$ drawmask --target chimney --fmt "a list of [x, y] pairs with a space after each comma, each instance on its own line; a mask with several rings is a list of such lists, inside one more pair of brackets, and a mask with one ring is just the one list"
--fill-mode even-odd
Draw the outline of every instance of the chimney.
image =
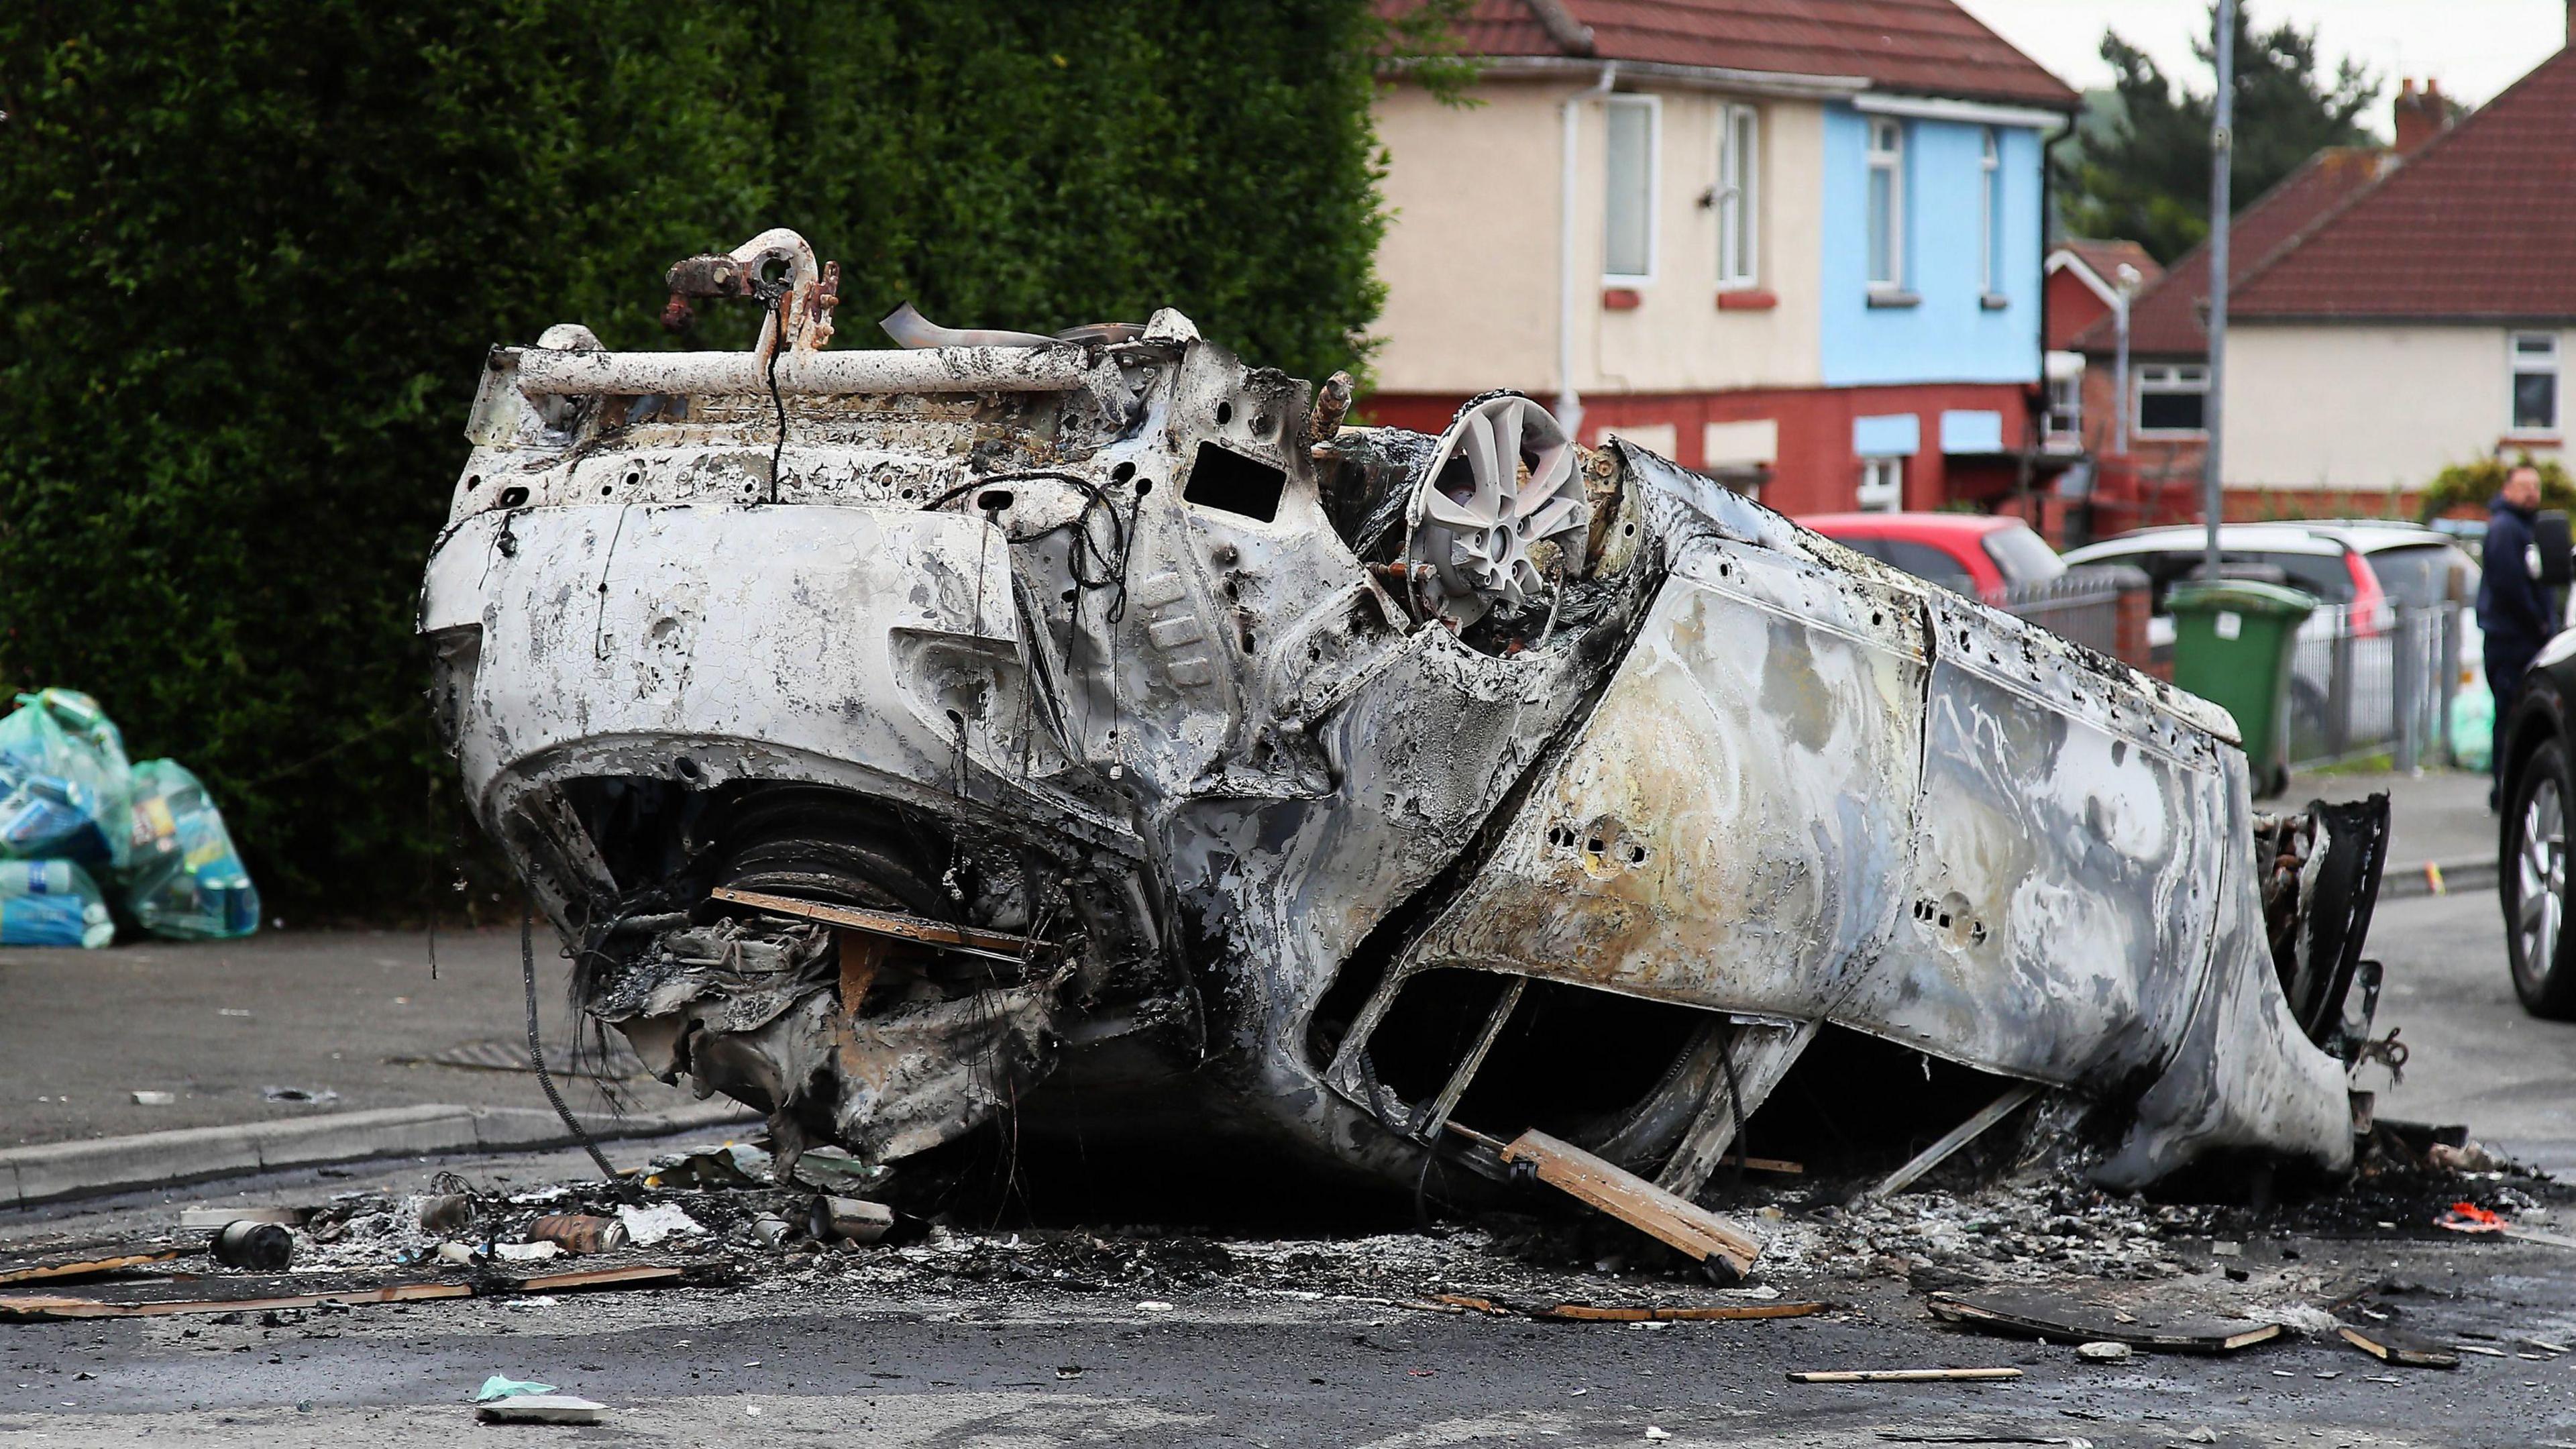
[[[2401, 80], [2401, 90], [2393, 102], [2395, 149], [2400, 156], [2410, 155], [2439, 134], [2448, 124], [2448, 102], [2439, 90], [2437, 81], [2428, 78], [2419, 92], [2412, 79]], [[2576, 0], [2571, 0], [2571, 7], [2576, 7]]]

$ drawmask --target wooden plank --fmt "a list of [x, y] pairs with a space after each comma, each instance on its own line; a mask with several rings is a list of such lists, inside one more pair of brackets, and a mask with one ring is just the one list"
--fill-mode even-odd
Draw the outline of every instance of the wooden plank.
[[1427, 1301], [1399, 1301], [1399, 1306], [1440, 1313], [1459, 1314], [1470, 1312], [1497, 1317], [1518, 1315], [1567, 1321], [1638, 1322], [1740, 1321], [1811, 1316], [1826, 1310], [1826, 1303], [1793, 1301], [1743, 1305], [1693, 1306], [1613, 1306], [1562, 1302], [1545, 1306], [1518, 1305], [1484, 1297], [1443, 1293]]
[[2457, 1353], [2443, 1346], [2401, 1331], [2374, 1324], [2364, 1325], [2338, 1324], [2338, 1334], [2347, 1343], [2382, 1361], [2401, 1366], [2451, 1369], [2459, 1367], [2460, 1359]]
[[1641, 1322], [1742, 1321], [1812, 1316], [1825, 1310], [1825, 1303], [1808, 1301], [1716, 1306], [1669, 1306], [1619, 1307], [1563, 1303], [1535, 1311], [1533, 1316], [1576, 1321]]
[[[240, 1293], [277, 1283], [275, 1277], [256, 1279], [198, 1279], [175, 1285], [140, 1285], [150, 1287], [185, 1287], [192, 1296], [134, 1301], [66, 1294], [0, 1294], [0, 1321], [130, 1318], [305, 1308], [329, 1304], [355, 1305], [477, 1296], [476, 1284], [453, 1280], [419, 1280], [369, 1287], [348, 1286], [301, 1293]], [[503, 1291], [537, 1293], [681, 1283], [685, 1269], [667, 1265], [639, 1265], [532, 1276], [508, 1280]], [[229, 1286], [240, 1296], [218, 1296]]]
[[473, 1296], [474, 1290], [469, 1284], [450, 1282], [413, 1282], [373, 1288], [344, 1288], [334, 1291], [238, 1298], [203, 1297], [143, 1302], [115, 1302], [69, 1295], [0, 1295], [0, 1321], [71, 1319], [133, 1318], [315, 1307], [325, 1304], [364, 1304]]
[[2111, 1341], [2168, 1352], [2226, 1353], [2282, 1337], [2286, 1330], [2278, 1323], [2208, 1318], [2158, 1318], [2146, 1307], [2124, 1323], [2111, 1308], [2057, 1298], [2034, 1291], [2004, 1289], [1972, 1295], [1935, 1292], [1926, 1301], [1930, 1312], [1947, 1321], [1995, 1332], [2067, 1342]]
[[1865, 1193], [1864, 1198], [1884, 1197], [1901, 1191], [1974, 1139], [2036, 1096], [2040, 1089], [2036, 1083], [2019, 1083]]
[[1766, 1101], [1816, 1035], [1818, 1024], [1808, 1022], [1793, 1026], [1738, 1024], [1727, 1050], [1736, 1067], [1732, 1087], [1722, 1075], [1711, 1086], [1695, 1119], [1656, 1177], [1656, 1186], [1684, 1199], [1695, 1198], [1709, 1181], [1738, 1134], [1736, 1090], [1742, 1090], [1742, 1113], [1747, 1119]]
[[1812, 1384], [1852, 1384], [1991, 1381], [2019, 1379], [2023, 1376], [2021, 1369], [2007, 1367], [1953, 1368], [1841, 1371], [1789, 1371], [1786, 1376], [1790, 1382]]
[[1762, 1245], [1710, 1213], [1617, 1166], [1532, 1129], [1512, 1141], [1500, 1154], [1506, 1163], [1530, 1162], [1541, 1180], [1654, 1237], [1702, 1263], [1716, 1263], [1738, 1278], [1748, 1275]]
[[69, 1254], [16, 1263], [0, 1270], [0, 1285], [39, 1281], [50, 1281], [107, 1274], [134, 1267], [169, 1261], [188, 1253], [203, 1252], [202, 1248], [169, 1247], [107, 1255]]
[[1004, 953], [1014, 960], [1045, 943], [1021, 936], [960, 926], [918, 917], [719, 886], [709, 893], [712, 899], [768, 912], [899, 939]]

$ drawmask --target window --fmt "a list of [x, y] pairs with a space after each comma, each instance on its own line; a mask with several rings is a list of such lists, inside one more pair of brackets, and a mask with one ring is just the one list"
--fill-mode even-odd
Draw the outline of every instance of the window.
[[1930, 545], [1909, 540], [1880, 539], [1884, 560], [1902, 571], [1962, 594], [1972, 594], [1974, 586], [1971, 576], [1953, 556]]
[[1863, 458], [1856, 502], [1859, 510], [1867, 512], [1892, 512], [1901, 508], [1905, 458], [1900, 456]]
[[1981, 219], [1981, 290], [1988, 297], [2002, 295], [2005, 275], [2004, 252], [2003, 193], [1998, 132], [1993, 126], [1982, 130], [1980, 213]]
[[2069, 375], [2047, 378], [2046, 409], [2044, 420], [2045, 442], [2051, 447], [2080, 445], [2082, 433], [2082, 392], [2083, 374], [2079, 371]]
[[1716, 206], [1719, 228], [1718, 282], [1721, 288], [1749, 288], [1757, 283], [1757, 263], [1759, 120], [1757, 110], [1746, 105], [1725, 108]]
[[2135, 426], [2140, 433], [2199, 433], [2205, 431], [2205, 405], [2208, 388], [2208, 368], [2202, 365], [2150, 365], [2136, 368], [2138, 394]]
[[1654, 96], [1610, 96], [1605, 103], [1607, 131], [1605, 174], [1604, 280], [1623, 282], [1651, 281], [1654, 269], [1655, 176], [1658, 144], [1659, 103]]
[[1900, 121], [1872, 118], [1868, 123], [1867, 182], [1867, 281], [1874, 289], [1897, 290], [1903, 285], [1903, 238], [1904, 226], [1903, 163], [1904, 129]]
[[2560, 337], [2551, 333], [2515, 333], [2510, 338], [2512, 408], [2511, 427], [2514, 432], [2555, 433], [2559, 427]]

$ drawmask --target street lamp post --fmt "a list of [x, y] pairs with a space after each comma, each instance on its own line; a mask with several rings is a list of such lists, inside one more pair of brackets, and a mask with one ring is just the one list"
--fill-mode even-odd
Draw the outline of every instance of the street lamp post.
[[2220, 0], [2214, 9], [2216, 81], [2212, 138], [2213, 175], [2208, 255], [2210, 272], [2207, 391], [2203, 408], [2206, 435], [2204, 493], [2205, 527], [2204, 567], [2207, 575], [2215, 578], [2219, 565], [2223, 470], [2224, 368], [2230, 265], [2229, 253], [2231, 198], [2234, 42], [2237, 0]]
[[2116, 322], [2116, 344], [2114, 390], [2115, 431], [2113, 455], [2125, 457], [2129, 450], [2129, 419], [2132, 402], [2130, 394], [2130, 307], [2133, 296], [2142, 280], [2142, 274], [2132, 265], [2123, 263], [2115, 271], [2113, 304]]

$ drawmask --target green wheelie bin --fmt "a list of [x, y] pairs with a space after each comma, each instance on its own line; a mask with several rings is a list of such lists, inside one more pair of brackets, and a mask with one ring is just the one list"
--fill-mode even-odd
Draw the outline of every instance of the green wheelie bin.
[[2299, 629], [2321, 602], [2314, 594], [2258, 581], [2223, 579], [2176, 584], [2166, 602], [2175, 624], [2174, 685], [2222, 706], [2236, 721], [2248, 759], [2253, 793], [2259, 797], [2279, 794], [2287, 785], [2284, 753], [2292, 653]]

